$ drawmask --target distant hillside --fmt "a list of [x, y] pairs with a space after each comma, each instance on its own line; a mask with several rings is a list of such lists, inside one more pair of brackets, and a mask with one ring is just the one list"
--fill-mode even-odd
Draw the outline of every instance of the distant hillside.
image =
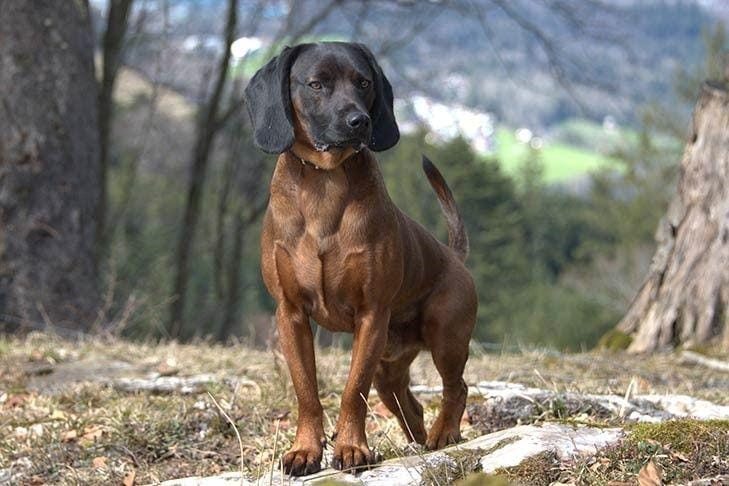
[[[609, 7], [595, 10], [591, 2], [571, 1], [550, 3], [533, 0], [513, 0], [504, 4], [521, 16], [519, 23], [490, 2], [476, 0], [465, 2], [370, 2], [365, 10], [356, 2], [347, 2], [318, 25], [314, 36], [350, 38], [356, 29], [355, 39], [369, 44], [375, 51], [386, 50], [380, 58], [399, 98], [418, 92], [446, 103], [457, 103], [495, 114], [499, 123], [533, 128], [541, 131], [567, 119], [583, 116], [599, 122], [608, 114], [622, 124], [635, 122], [637, 108], [650, 101], [673, 103], [672, 83], [678, 66], [690, 66], [702, 59], [701, 30], [727, 15], [727, 5], [718, 0], [625, 0], [601, 3]], [[183, 53], [179, 50], [187, 35], [219, 36], [225, 9], [224, 0], [176, 0], [172, 3], [171, 29], [166, 38], [168, 52], [163, 57], [162, 81], [193, 98], [200, 93], [199, 85], [206, 68], [214, 58], [209, 52]], [[151, 75], [161, 35], [149, 35], [134, 41], [128, 61], [136, 68]], [[265, 11], [255, 35], [265, 38], [277, 32], [286, 13], [282, 2], [272, 2]], [[556, 81], [543, 43], [530, 30], [536, 30], [544, 37], [563, 74], [563, 82]], [[257, 2], [242, 2], [239, 25], [243, 25]], [[300, 0], [307, 14], [321, 8], [321, 1]], [[558, 7], [568, 4], [579, 20], [572, 23]]]
[[[485, 26], [475, 19], [475, 13], [443, 9], [413, 42], [393, 53], [386, 63], [399, 93], [415, 90], [427, 90], [429, 96], [446, 101], [455, 101], [496, 114], [498, 120], [515, 126], [547, 127], [574, 116], [586, 116], [597, 121], [610, 114], [620, 122], [634, 122], [636, 107], [651, 101], [670, 103], [673, 99], [671, 85], [678, 65], [692, 65], [702, 58], [701, 30], [716, 21], [716, 17], [696, 2], [643, 1], [627, 3], [597, 14], [584, 7], [580, 13], [584, 31], [543, 6], [545, 2], [515, 1], [527, 14], [526, 21], [540, 29], [553, 45], [556, 58], [563, 60], [564, 77], [572, 83], [573, 96], [555, 80], [540, 42], [497, 8], [485, 15]], [[365, 31], [376, 41], [386, 41], [389, 35], [399, 35], [404, 20], [384, 16], [367, 23]], [[323, 28], [336, 28], [344, 24], [335, 15]], [[574, 97], [583, 104], [584, 112], [579, 109]]]

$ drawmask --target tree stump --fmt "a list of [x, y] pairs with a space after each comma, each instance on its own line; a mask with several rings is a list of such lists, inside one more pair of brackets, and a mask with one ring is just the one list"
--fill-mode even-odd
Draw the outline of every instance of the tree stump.
[[677, 194], [672, 201], [656, 232], [658, 246], [646, 279], [625, 316], [618, 325], [618, 330], [631, 335], [633, 339], [628, 349], [633, 352], [646, 352], [680, 346], [686, 347], [707, 343], [717, 344], [724, 349], [729, 349], [729, 206], [729, 95], [727, 83], [705, 83], [694, 111], [691, 129], [681, 162]]

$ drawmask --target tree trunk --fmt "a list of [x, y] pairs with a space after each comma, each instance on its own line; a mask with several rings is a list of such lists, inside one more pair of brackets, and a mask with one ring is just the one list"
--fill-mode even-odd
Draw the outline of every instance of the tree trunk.
[[99, 113], [100, 151], [100, 187], [101, 195], [98, 207], [97, 222], [98, 245], [97, 252], [98, 258], [104, 252], [109, 241], [106, 224], [108, 200], [108, 172], [110, 147], [109, 143], [113, 110], [113, 93], [120, 64], [124, 37], [127, 31], [129, 15], [133, 0], [110, 0], [107, 13], [107, 22], [102, 45], [102, 72], [100, 88], [98, 109]]
[[170, 313], [166, 328], [171, 338], [179, 338], [184, 328], [184, 312], [187, 295], [190, 253], [195, 236], [201, 206], [203, 190], [211, 151], [220, 128], [218, 117], [223, 92], [228, 75], [230, 56], [230, 47], [234, 39], [237, 15], [238, 0], [229, 0], [224, 39], [224, 51], [217, 70], [214, 88], [198, 121], [196, 140], [194, 149], [184, 215], [175, 257], [176, 271], [173, 283], [174, 298], [170, 304]]
[[247, 225], [240, 208], [235, 214], [235, 222], [233, 236], [233, 245], [229, 263], [227, 293], [225, 300], [222, 323], [219, 329], [218, 338], [220, 341], [224, 341], [233, 333], [240, 304], [240, 291], [244, 236]]
[[94, 320], [98, 307], [97, 278], [93, 257], [96, 235], [96, 215], [100, 201], [99, 180], [99, 136], [97, 122], [97, 89], [93, 61], [93, 45], [88, 4], [83, 1], [36, 0], [32, 1], [0, 0], [0, 147], [0, 320], [10, 331], [22, 326], [38, 328], [53, 325], [76, 330], [87, 328]]
[[700, 97], [694, 112], [691, 132], [681, 163], [678, 191], [657, 231], [658, 247], [646, 279], [626, 315], [618, 325], [618, 329], [634, 337], [628, 349], [634, 352], [646, 352], [678, 346], [690, 346], [707, 343], [729, 349], [729, 96], [727, 83], [706, 83], [702, 88]]

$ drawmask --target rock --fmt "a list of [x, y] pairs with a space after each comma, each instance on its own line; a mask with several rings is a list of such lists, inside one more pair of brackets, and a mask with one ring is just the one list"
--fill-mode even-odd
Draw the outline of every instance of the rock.
[[146, 392], [154, 394], [171, 394], [175, 393], [184, 394], [202, 393], [208, 385], [218, 382], [226, 382], [232, 386], [249, 387], [257, 388], [259, 386], [254, 381], [243, 379], [226, 380], [215, 374], [206, 373], [184, 377], [185, 376], [164, 376], [157, 372], [153, 372], [144, 377], [124, 378], [116, 379], [111, 383], [114, 388], [120, 391], [129, 392]]
[[139, 367], [123, 361], [103, 358], [64, 362], [54, 365], [50, 373], [28, 372], [31, 376], [28, 382], [27, 388], [32, 391], [38, 391], [46, 394], [61, 393], [70, 385], [83, 382], [102, 383], [112, 381], [118, 378], [140, 373]]
[[[274, 471], [272, 484], [302, 485], [307, 484], [316, 485], [320, 481], [373, 486], [392, 486], [417, 484], [434, 476], [448, 483], [448, 473], [454, 478], [461, 473], [460, 463], [465, 460], [473, 462], [471, 469], [477, 464], [487, 473], [498, 469], [517, 465], [526, 458], [544, 452], [553, 451], [562, 459], [569, 459], [584, 453], [594, 453], [596, 449], [615, 443], [623, 436], [622, 430], [616, 428], [602, 429], [587, 427], [577, 427], [554, 423], [541, 426], [529, 425], [520, 426], [486, 435], [439, 451], [389, 460], [371, 470], [354, 475], [326, 469], [316, 474], [296, 479], [282, 478], [280, 472]], [[239, 473], [226, 473], [219, 476], [187, 478], [162, 482], [163, 486], [209, 486], [241, 484]], [[270, 476], [266, 474], [256, 482], [244, 478], [243, 485], [264, 485], [270, 483]]]
[[725, 419], [729, 418], [729, 406], [718, 405], [708, 401], [699, 399], [685, 395], [643, 395], [635, 398], [637, 398], [647, 401], [656, 405], [675, 417], [690, 417], [704, 420], [715, 419]]
[[170, 376], [162, 376], [157, 373], [151, 373], [148, 377], [142, 378], [121, 378], [114, 381], [112, 385], [115, 389], [126, 392], [146, 392], [156, 394], [169, 394], [176, 393], [185, 394], [198, 393], [204, 391], [205, 387], [215, 382], [217, 378], [212, 374], [203, 374], [186, 377]]
[[[480, 396], [485, 400], [469, 407], [469, 413], [475, 421], [486, 421], [486, 429], [501, 429], [522, 422], [531, 421], [543, 411], [548, 411], [563, 418], [583, 414], [602, 418], [621, 417], [629, 421], [642, 422], [655, 422], [677, 418], [718, 419], [729, 419], [729, 407], [684, 395], [637, 395], [627, 398], [616, 395], [579, 394], [526, 387], [519, 384], [495, 381], [485, 381], [469, 388], [469, 397]], [[413, 392], [420, 394], [439, 394], [442, 387], [431, 387], [413, 386]]]

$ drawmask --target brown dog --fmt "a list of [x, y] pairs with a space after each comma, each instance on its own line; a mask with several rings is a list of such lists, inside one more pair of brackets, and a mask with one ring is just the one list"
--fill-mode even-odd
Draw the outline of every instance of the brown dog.
[[[460, 423], [468, 391], [462, 377], [477, 311], [477, 299], [472, 278], [462, 263], [468, 251], [467, 235], [450, 191], [437, 169], [424, 157], [423, 168], [440, 201], [449, 227], [449, 247], [439, 242], [430, 233], [399, 210], [391, 201], [372, 152], [391, 148], [400, 139], [392, 108], [392, 88], [368, 49], [360, 44], [324, 43], [289, 47], [255, 74], [246, 90], [246, 103], [253, 124], [255, 144], [268, 153], [280, 153], [270, 187], [270, 200], [264, 222], [261, 243], [262, 276], [277, 305], [276, 316], [280, 343], [290, 371], [298, 402], [298, 426], [294, 444], [282, 459], [286, 472], [297, 476], [319, 471], [325, 439], [317, 383], [313, 338], [309, 317], [330, 331], [354, 333], [350, 374], [344, 390], [336, 432], [333, 466], [342, 470], [364, 466], [376, 461], [365, 437], [366, 399], [373, 381], [381, 400], [398, 419], [406, 437], [435, 450], [460, 439]], [[444, 385], [441, 412], [426, 435], [422, 408], [409, 389], [409, 365], [421, 350], [429, 349]]]

